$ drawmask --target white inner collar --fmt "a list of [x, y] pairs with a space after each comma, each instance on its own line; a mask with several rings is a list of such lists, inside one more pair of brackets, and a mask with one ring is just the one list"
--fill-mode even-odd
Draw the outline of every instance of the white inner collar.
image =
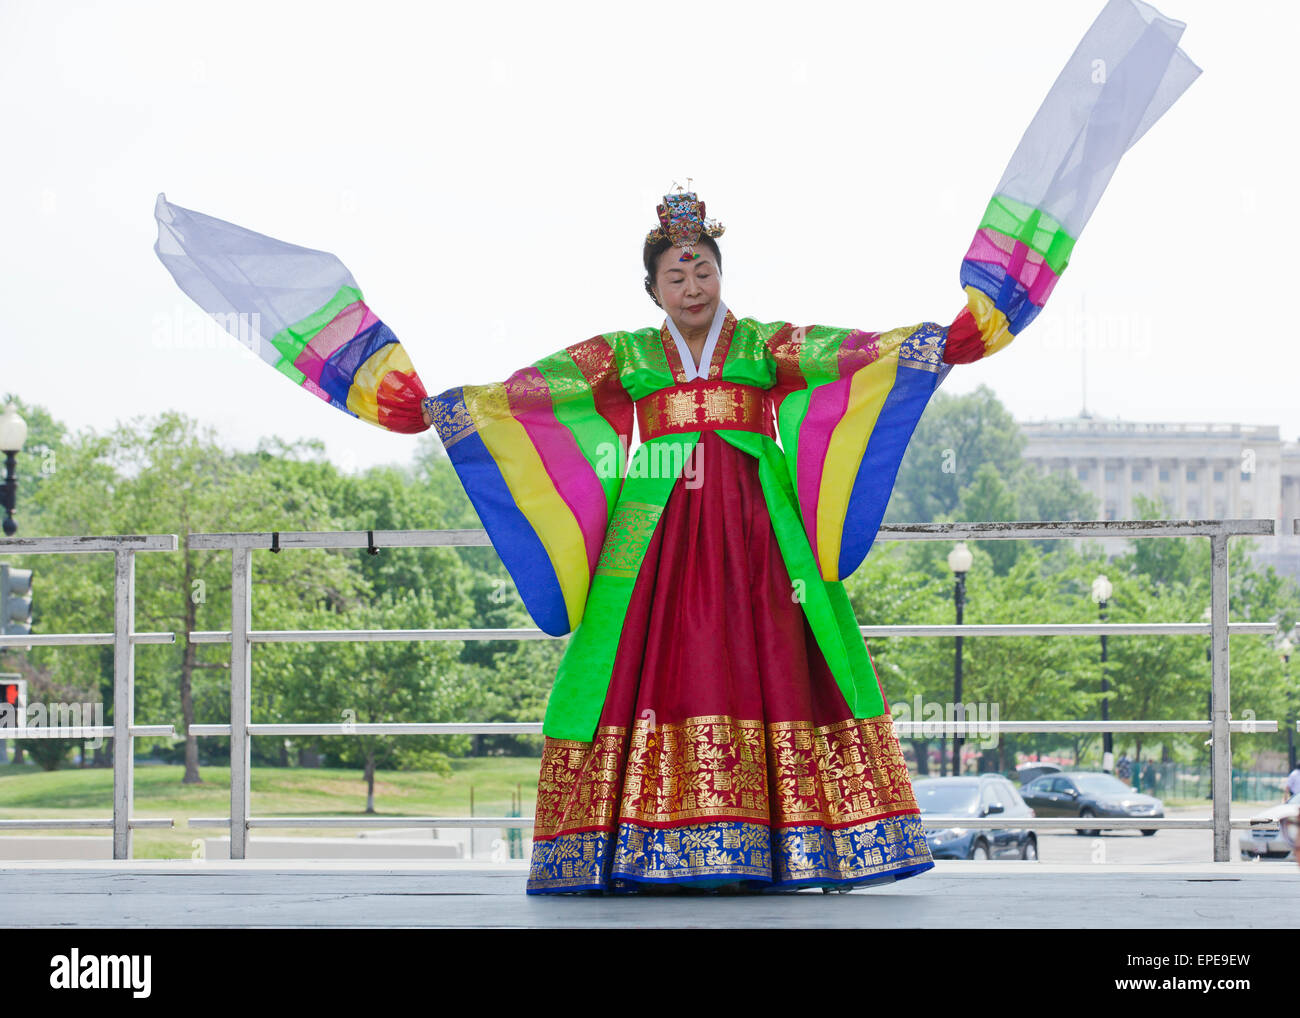
[[720, 300], [701, 355], [700, 363], [696, 363], [680, 331], [670, 315], [666, 316], [666, 322], [676, 345], [687, 381], [699, 378], [707, 378], [724, 319], [728, 309]]

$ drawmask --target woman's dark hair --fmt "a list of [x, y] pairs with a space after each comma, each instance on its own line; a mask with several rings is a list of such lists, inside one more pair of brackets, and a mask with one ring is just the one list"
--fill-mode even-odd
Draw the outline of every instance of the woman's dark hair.
[[[673, 245], [667, 237], [655, 242], [646, 242], [643, 249], [643, 262], [646, 272], [644, 284], [647, 293], [658, 307], [663, 307], [653, 293], [653, 287], [657, 274], [657, 266], [661, 255]], [[722, 262], [719, 248], [714, 239], [702, 232], [696, 245], [706, 247], [712, 252], [720, 276], [722, 272]]]

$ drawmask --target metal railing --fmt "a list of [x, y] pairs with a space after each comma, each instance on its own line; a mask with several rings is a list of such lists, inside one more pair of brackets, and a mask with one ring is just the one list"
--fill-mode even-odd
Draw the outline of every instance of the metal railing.
[[[232, 556], [232, 630], [188, 633], [194, 643], [231, 644], [231, 725], [192, 725], [193, 735], [231, 737], [231, 816], [189, 818], [191, 827], [230, 827], [232, 860], [246, 858], [248, 833], [253, 827], [470, 827], [529, 828], [533, 817], [396, 817], [392, 818], [258, 817], [250, 815], [250, 739], [258, 735], [541, 734], [541, 723], [251, 724], [252, 646], [257, 643], [298, 642], [554, 639], [537, 629], [301, 630], [253, 630], [251, 614], [252, 552], [259, 549], [445, 547], [491, 546], [481, 530], [191, 535], [188, 546], [195, 549], [230, 549]], [[1229, 830], [1252, 826], [1249, 820], [1231, 821], [1228, 810], [1231, 767], [1229, 733], [1277, 732], [1276, 720], [1230, 721], [1229, 634], [1274, 632], [1273, 623], [1228, 623], [1228, 537], [1273, 534], [1273, 520], [1222, 521], [1093, 521], [1070, 523], [952, 523], [880, 528], [878, 540], [1055, 539], [1113, 536], [1137, 538], [1206, 537], [1211, 541], [1211, 620], [1207, 623], [1081, 623], [860, 626], [863, 636], [1209, 635], [1211, 639], [1211, 720], [1174, 721], [997, 721], [1000, 733], [1104, 732], [1209, 733], [1214, 748], [1211, 784], [1212, 816], [1200, 818], [1107, 818], [1104, 827], [1213, 829], [1215, 861], [1229, 859]], [[114, 647], [113, 725], [57, 728], [4, 729], [2, 738], [114, 738], [114, 795], [112, 819], [0, 819], [0, 830], [112, 827], [114, 859], [131, 858], [133, 829], [175, 826], [171, 818], [133, 818], [133, 738], [175, 735], [174, 725], [134, 725], [134, 645], [175, 642], [173, 633], [137, 633], [134, 629], [134, 555], [141, 551], [177, 551], [176, 535], [0, 539], [0, 551], [16, 555], [114, 553], [114, 632], [0, 636], [0, 646], [110, 645]], [[904, 738], [920, 733], [948, 738], [965, 734], [960, 722], [895, 722], [895, 731]], [[1098, 818], [1034, 818], [1017, 826], [1046, 829], [1097, 828]], [[981, 819], [959, 818], [962, 826], [989, 828], [1007, 825], [995, 816]], [[924, 823], [932, 827], [955, 818], [927, 816]]]
[[23, 716], [18, 727], [0, 729], [0, 739], [15, 740], [59, 738], [113, 738], [113, 805], [112, 818], [38, 819], [1, 819], [0, 830], [112, 828], [114, 860], [132, 857], [132, 830], [141, 828], [174, 827], [172, 818], [134, 818], [134, 738], [149, 736], [175, 736], [174, 725], [135, 725], [134, 720], [135, 645], [140, 644], [173, 644], [176, 637], [170, 632], [135, 632], [135, 557], [137, 553], [177, 551], [177, 535], [135, 535], [127, 536], [25, 538], [0, 538], [0, 554], [25, 555], [110, 553], [114, 555], [113, 632], [107, 633], [0, 635], [0, 648], [15, 646], [111, 645], [113, 649], [113, 725], [48, 726], [28, 727]]
[[[396, 817], [392, 818], [258, 817], [250, 815], [250, 739], [255, 736], [470, 734], [541, 734], [541, 723], [378, 723], [252, 724], [251, 719], [252, 646], [259, 643], [296, 642], [554, 639], [538, 629], [253, 630], [251, 612], [253, 550], [491, 546], [483, 530], [195, 534], [187, 541], [190, 549], [230, 550], [232, 557], [232, 630], [192, 632], [188, 638], [197, 643], [230, 643], [231, 725], [193, 725], [191, 735], [230, 737], [231, 816], [189, 818], [191, 827], [229, 827], [231, 859], [245, 859], [249, 833], [253, 827], [469, 827], [528, 828], [534, 823], [529, 817]], [[1228, 622], [1228, 538], [1275, 533], [1273, 519], [1248, 520], [947, 523], [881, 527], [876, 540], [1033, 539], [1206, 537], [1211, 544], [1211, 619], [1200, 623], [1070, 623], [962, 625], [860, 626], [865, 636], [1209, 635], [1211, 639], [1211, 716], [1209, 720], [1149, 721], [998, 721], [1000, 733], [1101, 732], [1208, 733], [1213, 747], [1211, 816], [1198, 818], [1104, 819], [1103, 827], [1212, 829], [1215, 861], [1230, 860], [1230, 829], [1252, 826], [1249, 820], [1230, 820], [1230, 733], [1277, 732], [1276, 720], [1230, 721], [1229, 634], [1274, 633], [1275, 624]], [[1015, 823], [1017, 827], [1094, 829], [1102, 822], [1095, 818], [1036, 818]], [[898, 722], [895, 730], [904, 738], [918, 729], [948, 737], [961, 734], [956, 723]], [[960, 820], [966, 827], [1007, 827], [1006, 819]], [[927, 827], [958, 818], [926, 816]]]

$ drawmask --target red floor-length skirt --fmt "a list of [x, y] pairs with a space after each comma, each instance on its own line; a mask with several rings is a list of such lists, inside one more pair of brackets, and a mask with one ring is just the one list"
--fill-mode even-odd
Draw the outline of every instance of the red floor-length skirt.
[[647, 549], [621, 635], [611, 682], [594, 741], [544, 740], [528, 893], [707, 889], [784, 890], [810, 886], [847, 887], [908, 877], [933, 867], [906, 767], [888, 717], [855, 720], [826, 663], [794, 593], [761, 492], [757, 460], [707, 430], [695, 450], [696, 478], [679, 477]]

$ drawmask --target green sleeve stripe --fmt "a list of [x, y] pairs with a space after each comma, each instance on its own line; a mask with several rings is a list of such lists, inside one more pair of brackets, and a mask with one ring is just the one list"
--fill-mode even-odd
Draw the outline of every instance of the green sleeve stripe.
[[1037, 208], [1002, 195], [995, 195], [987, 207], [979, 227], [992, 229], [1024, 244], [1044, 257], [1049, 267], [1059, 276], [1067, 264], [1076, 239], [1070, 236], [1059, 222]]
[[[270, 342], [282, 354], [284, 361], [275, 365], [282, 372], [300, 382], [305, 376], [293, 365], [308, 343], [346, 307], [363, 299], [361, 289], [343, 285], [324, 306], [300, 321], [284, 328], [271, 338]], [[285, 369], [285, 361], [297, 376]]]

